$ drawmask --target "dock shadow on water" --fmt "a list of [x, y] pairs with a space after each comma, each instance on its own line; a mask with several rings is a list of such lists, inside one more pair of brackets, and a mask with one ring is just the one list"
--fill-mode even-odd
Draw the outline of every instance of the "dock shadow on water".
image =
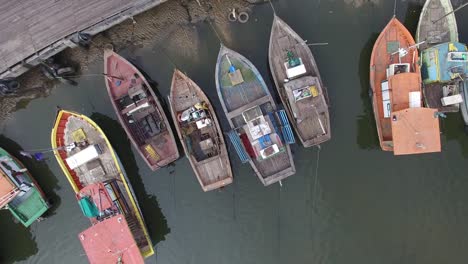
[[8, 234], [15, 234], [14, 238], [4, 235], [0, 235], [0, 263], [11, 263], [27, 259], [29, 257], [38, 253], [38, 248], [36, 242], [30, 229], [35, 229], [39, 225], [47, 225], [47, 217], [54, 215], [56, 210], [60, 204], [60, 197], [53, 191], [58, 188], [57, 180], [45, 162], [39, 162], [22, 156], [18, 153], [23, 150], [19, 144], [3, 135], [0, 135], [0, 146], [20, 160], [29, 171], [44, 192], [51, 206], [47, 212], [42, 216], [46, 219], [39, 223], [34, 223], [28, 228], [25, 227], [13, 217], [8, 210], [0, 210], [0, 223], [2, 231], [8, 230]]
[[124, 130], [116, 120], [102, 114], [94, 112], [90, 117], [104, 132], [108, 138], [121, 161], [127, 174], [136, 196], [142, 211], [149, 233], [154, 245], [165, 240], [166, 235], [170, 233], [167, 221], [160, 208], [156, 196], [148, 195], [145, 190], [136, 161], [131, 148], [131, 143]]
[[376, 33], [373, 33], [362, 49], [359, 62], [359, 72], [361, 87], [361, 91], [360, 95], [364, 111], [357, 119], [357, 126], [358, 130], [357, 137], [357, 144], [362, 149], [379, 149], [379, 144], [378, 135], [373, 111], [371, 94], [372, 94], [369, 77], [370, 75], [370, 58], [374, 44], [380, 34]]

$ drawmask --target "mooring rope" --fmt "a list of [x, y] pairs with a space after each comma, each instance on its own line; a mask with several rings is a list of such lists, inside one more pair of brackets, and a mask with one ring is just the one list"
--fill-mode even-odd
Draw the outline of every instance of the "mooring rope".
[[316, 164], [315, 177], [313, 190], [312, 197], [312, 208], [315, 208], [315, 198], [316, 188], [318, 181], [319, 174], [318, 176], [319, 164], [320, 156], [321, 146], [319, 145], [317, 145], [317, 155]]
[[276, 12], [274, 6], [272, 2], [272, 0], [270, 0], [268, 1], [272, 9], [274, 14], [276, 15]]
[[209, 19], [208, 18], [208, 22], [210, 26], [215, 33], [216, 37], [217, 37], [221, 44], [223, 44], [223, 42], [221, 38], [220, 37], [220, 36], [217, 31], [214, 27]]

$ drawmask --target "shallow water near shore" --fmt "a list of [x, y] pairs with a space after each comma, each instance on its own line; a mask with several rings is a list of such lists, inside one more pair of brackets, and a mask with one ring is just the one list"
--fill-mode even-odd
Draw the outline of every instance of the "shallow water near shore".
[[[98, 123], [108, 136], [126, 169], [140, 204], [156, 249], [156, 255], [147, 259], [146, 263], [256, 263], [415, 264], [466, 263], [468, 242], [468, 175], [468, 137], [465, 133], [461, 116], [452, 114], [441, 122], [443, 153], [395, 157], [390, 153], [380, 151], [368, 92], [369, 60], [373, 42], [393, 15], [393, 1], [358, 1], [280, 0], [273, 2], [277, 14], [309, 43], [328, 42], [326, 46], [311, 46], [318, 64], [331, 101], [332, 140], [322, 145], [321, 149], [293, 146], [297, 173], [279, 185], [264, 187], [247, 164], [241, 164], [232, 147], [229, 151], [234, 173], [234, 183], [219, 191], [203, 193], [186, 158], [182, 157], [173, 166], [152, 172], [133, 148], [120, 127], [108, 98], [103, 79], [89, 74], [102, 72], [102, 60], [88, 65], [76, 87], [60, 85], [52, 90], [49, 96], [32, 100], [0, 125], [0, 146], [17, 155], [18, 151], [48, 148], [57, 106], [86, 114]], [[118, 52], [141, 68], [155, 83], [155, 87], [164, 99], [168, 95], [174, 66], [183, 71], [203, 89], [214, 105], [224, 131], [228, 131], [228, 125], [216, 93], [214, 73], [220, 38], [226, 46], [243, 54], [257, 66], [276, 97], [268, 67], [268, 45], [273, 14], [269, 4], [252, 6], [249, 23], [213, 23], [217, 35], [208, 22], [201, 22], [192, 27], [186, 27], [166, 38], [164, 42], [134, 46], [119, 47]], [[0, 211], [0, 263], [88, 263], [76, 234], [89, 227], [89, 222], [82, 214], [69, 185], [54, 157], [50, 156], [46, 162], [24, 161], [54, 205], [43, 222], [34, 223], [28, 230], [16, 223], [7, 211]], [[396, 16], [414, 33], [423, 1], [398, 1]], [[468, 8], [457, 13], [461, 42], [468, 42]], [[456, 8], [462, 1], [452, 1]]]

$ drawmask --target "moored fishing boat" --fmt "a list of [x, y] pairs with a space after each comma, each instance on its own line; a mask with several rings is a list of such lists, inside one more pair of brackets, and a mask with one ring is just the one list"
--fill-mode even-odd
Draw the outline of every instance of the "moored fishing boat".
[[[112, 222], [109, 227], [103, 222], [108, 217], [119, 216], [121, 224], [125, 220], [133, 238], [142, 256], [146, 257], [154, 254], [152, 243], [149, 237], [145, 223], [135, 195], [122, 165], [111, 145], [104, 133], [92, 120], [85, 116], [71, 111], [59, 110], [51, 135], [51, 142], [55, 156], [59, 164], [78, 198], [85, 197], [84, 193], [89, 190], [94, 190], [100, 195], [110, 195], [114, 201], [112, 205], [107, 206], [88, 200], [83, 202], [79, 199], [83, 211], [88, 207], [98, 207], [99, 217], [94, 219], [90, 216], [93, 226], [99, 224], [101, 230], [107, 228], [112, 229]], [[114, 244], [127, 243], [124, 241], [114, 240]], [[108, 250], [102, 247], [94, 250]], [[103, 212], [107, 217], [101, 217]]]
[[175, 70], [173, 76], [169, 100], [174, 123], [186, 154], [201, 186], [204, 191], [208, 191], [216, 189], [232, 183], [233, 179], [231, 167], [221, 128], [220, 128], [216, 114], [210, 102], [199, 86], [179, 70]]
[[458, 32], [456, 19], [451, 2], [450, 0], [427, 0], [422, 10], [418, 24], [416, 35], [416, 41], [420, 44], [423, 85], [423, 93], [426, 106], [433, 108], [437, 108], [440, 112], [455, 112], [459, 111], [459, 105], [463, 100], [458, 78], [446, 77], [450, 74], [452, 77], [456, 76], [450, 72], [461, 70], [458, 68], [449, 68], [453, 61], [446, 55], [456, 51], [460, 52], [467, 49], [463, 44], [458, 43]]
[[318, 68], [313, 55], [306, 42], [282, 20], [275, 14], [270, 37], [269, 52], [269, 63], [273, 78], [286, 112], [304, 147], [309, 147], [323, 143], [331, 138], [329, 113], [326, 97], [326, 89], [323, 85]]
[[252, 63], [240, 54], [221, 45], [216, 65], [215, 76], [217, 92], [222, 106], [232, 130], [227, 133], [239, 157], [243, 163], [249, 162], [262, 183], [266, 186], [279, 181], [294, 174], [295, 167], [289, 145], [295, 142], [294, 136], [291, 129], [286, 112], [278, 109], [261, 75]]
[[426, 106], [433, 108], [437, 108], [439, 112], [455, 112], [459, 111], [460, 104], [464, 101], [461, 92], [464, 80], [468, 72], [468, 54], [466, 45], [458, 42], [448, 42], [432, 46], [421, 51], [421, 59], [422, 63], [421, 70], [424, 87], [423, 89]]
[[451, 1], [452, 0], [426, 0], [421, 13], [417, 28], [416, 36], [415, 38], [417, 43], [424, 42], [418, 47], [422, 50], [437, 44], [448, 42], [458, 42], [458, 33], [457, 24]]
[[372, 51], [370, 63], [370, 82], [372, 90], [372, 100], [375, 119], [381, 148], [386, 151], [393, 151], [395, 155], [424, 153], [429, 152], [437, 152], [441, 151], [439, 125], [437, 109], [424, 108], [422, 104], [420, 68], [418, 64], [418, 54], [414, 40], [409, 32], [396, 18], [392, 18], [377, 39]]
[[14, 217], [26, 227], [30, 226], [33, 222], [39, 219], [50, 207], [42, 190], [28, 170], [24, 166], [21, 162], [2, 148], [0, 148], [0, 209], [7, 208], [11, 212]]
[[119, 55], [111, 50], [106, 49], [104, 53], [104, 71], [106, 87], [116, 114], [121, 124], [137, 150], [152, 170], [156, 170], [171, 163], [179, 158], [179, 154], [174, 136], [166, 116], [160, 102], [145, 77], [135, 66]]

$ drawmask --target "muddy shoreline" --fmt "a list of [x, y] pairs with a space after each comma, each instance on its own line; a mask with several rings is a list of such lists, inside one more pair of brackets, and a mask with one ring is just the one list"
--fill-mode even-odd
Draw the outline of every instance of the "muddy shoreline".
[[[239, 11], [251, 12], [253, 5], [243, 0], [171, 0], [164, 3], [123, 22], [93, 37], [90, 45], [86, 48], [79, 47], [74, 49], [68, 48], [56, 56], [56, 60], [64, 65], [73, 66], [77, 71], [76, 77], [87, 73], [90, 65], [102, 60], [104, 46], [111, 44], [116, 51], [124, 49], [141, 48], [152, 45], [163, 45], [167, 47], [174, 47], [183, 50], [191, 45], [194, 39], [192, 27], [199, 23], [209, 22], [216, 27], [229, 23], [228, 16], [230, 10], [235, 9]], [[20, 87], [16, 93], [11, 95], [0, 97], [0, 121], [7, 119], [11, 113], [25, 107], [32, 99], [48, 96], [53, 89], [61, 82], [47, 79], [42, 73], [39, 67], [35, 67], [19, 77]]]

